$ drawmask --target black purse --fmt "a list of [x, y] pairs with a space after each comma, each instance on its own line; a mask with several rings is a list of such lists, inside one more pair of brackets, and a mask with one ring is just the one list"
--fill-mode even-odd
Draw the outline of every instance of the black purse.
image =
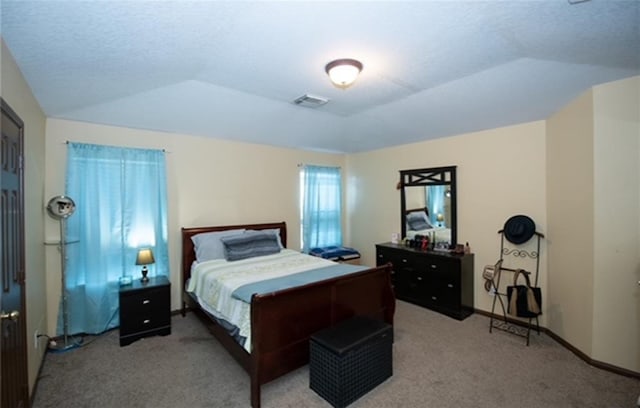
[[[541, 289], [537, 287], [532, 287], [529, 278], [528, 273], [521, 269], [516, 269], [514, 276], [514, 282], [513, 286], [507, 286], [508, 306], [508, 313], [514, 316], [529, 318], [539, 316], [542, 312], [542, 302]], [[522, 274], [525, 278], [526, 285], [517, 285], [517, 279]]]

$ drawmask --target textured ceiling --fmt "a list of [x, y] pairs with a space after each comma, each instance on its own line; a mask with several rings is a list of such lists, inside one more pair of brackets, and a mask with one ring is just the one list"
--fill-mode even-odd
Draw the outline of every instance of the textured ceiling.
[[[296, 148], [343, 152], [358, 152], [545, 118], [594, 85], [640, 74], [640, 0], [594, 0], [572, 4], [577, 0], [489, 1], [371, 1], [290, 2], [154, 1], [1, 1], [1, 34], [47, 116], [96, 123], [198, 135]], [[323, 70], [326, 62], [345, 57], [361, 60], [365, 68], [356, 83], [345, 91], [332, 86]], [[291, 102], [305, 93], [330, 98], [330, 103], [318, 108], [299, 107]]]

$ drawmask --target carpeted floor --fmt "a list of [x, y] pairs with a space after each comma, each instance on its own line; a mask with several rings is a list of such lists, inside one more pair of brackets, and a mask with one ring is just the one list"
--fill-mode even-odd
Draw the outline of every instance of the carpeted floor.
[[[349, 406], [354, 408], [375, 407], [432, 407], [436, 408], [489, 407], [635, 408], [640, 391], [640, 381], [591, 367], [546, 335], [532, 334], [530, 347], [526, 347], [522, 338], [498, 331], [489, 334], [487, 317], [475, 314], [461, 322], [419, 307], [400, 301], [397, 305], [393, 359], [394, 376]], [[118, 331], [114, 330], [94, 339], [86, 346], [62, 353], [46, 353], [36, 391], [33, 408], [116, 407], [249, 407], [249, 377], [208, 332], [195, 315], [189, 314], [185, 317], [173, 316], [171, 336], [143, 339], [125, 347], [119, 347]], [[308, 367], [303, 367], [262, 387], [262, 407], [267, 408], [331, 407], [328, 403], [309, 388]]]

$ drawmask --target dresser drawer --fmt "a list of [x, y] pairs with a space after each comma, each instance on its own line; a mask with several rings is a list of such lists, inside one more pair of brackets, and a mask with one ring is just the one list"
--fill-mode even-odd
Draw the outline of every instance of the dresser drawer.
[[459, 262], [455, 260], [433, 256], [429, 257], [425, 257], [423, 261], [427, 268], [431, 273], [439, 276], [450, 275], [452, 274], [459, 275], [455, 272], [459, 270]]
[[377, 254], [377, 267], [388, 263], [392, 264], [391, 276], [392, 284], [397, 295], [401, 296], [407, 289], [408, 285], [408, 281], [407, 277], [413, 268], [413, 263], [405, 256], [403, 254], [392, 251], [379, 251]]
[[437, 306], [452, 309], [460, 308], [461, 290], [460, 286], [446, 280], [438, 279], [433, 279], [427, 289], [425, 294], [429, 302]]

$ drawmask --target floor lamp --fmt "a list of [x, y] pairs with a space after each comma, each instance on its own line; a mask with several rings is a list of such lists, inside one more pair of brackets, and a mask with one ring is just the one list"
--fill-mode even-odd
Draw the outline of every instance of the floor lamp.
[[59, 247], [61, 255], [61, 293], [62, 305], [63, 335], [62, 342], [50, 341], [49, 348], [54, 351], [65, 351], [80, 346], [81, 342], [74, 339], [68, 334], [68, 311], [66, 281], [66, 247], [67, 243], [66, 234], [66, 219], [74, 213], [76, 207], [74, 201], [69, 197], [60, 195], [50, 199], [47, 205], [47, 212], [53, 218], [59, 221], [60, 225], [60, 236]]

